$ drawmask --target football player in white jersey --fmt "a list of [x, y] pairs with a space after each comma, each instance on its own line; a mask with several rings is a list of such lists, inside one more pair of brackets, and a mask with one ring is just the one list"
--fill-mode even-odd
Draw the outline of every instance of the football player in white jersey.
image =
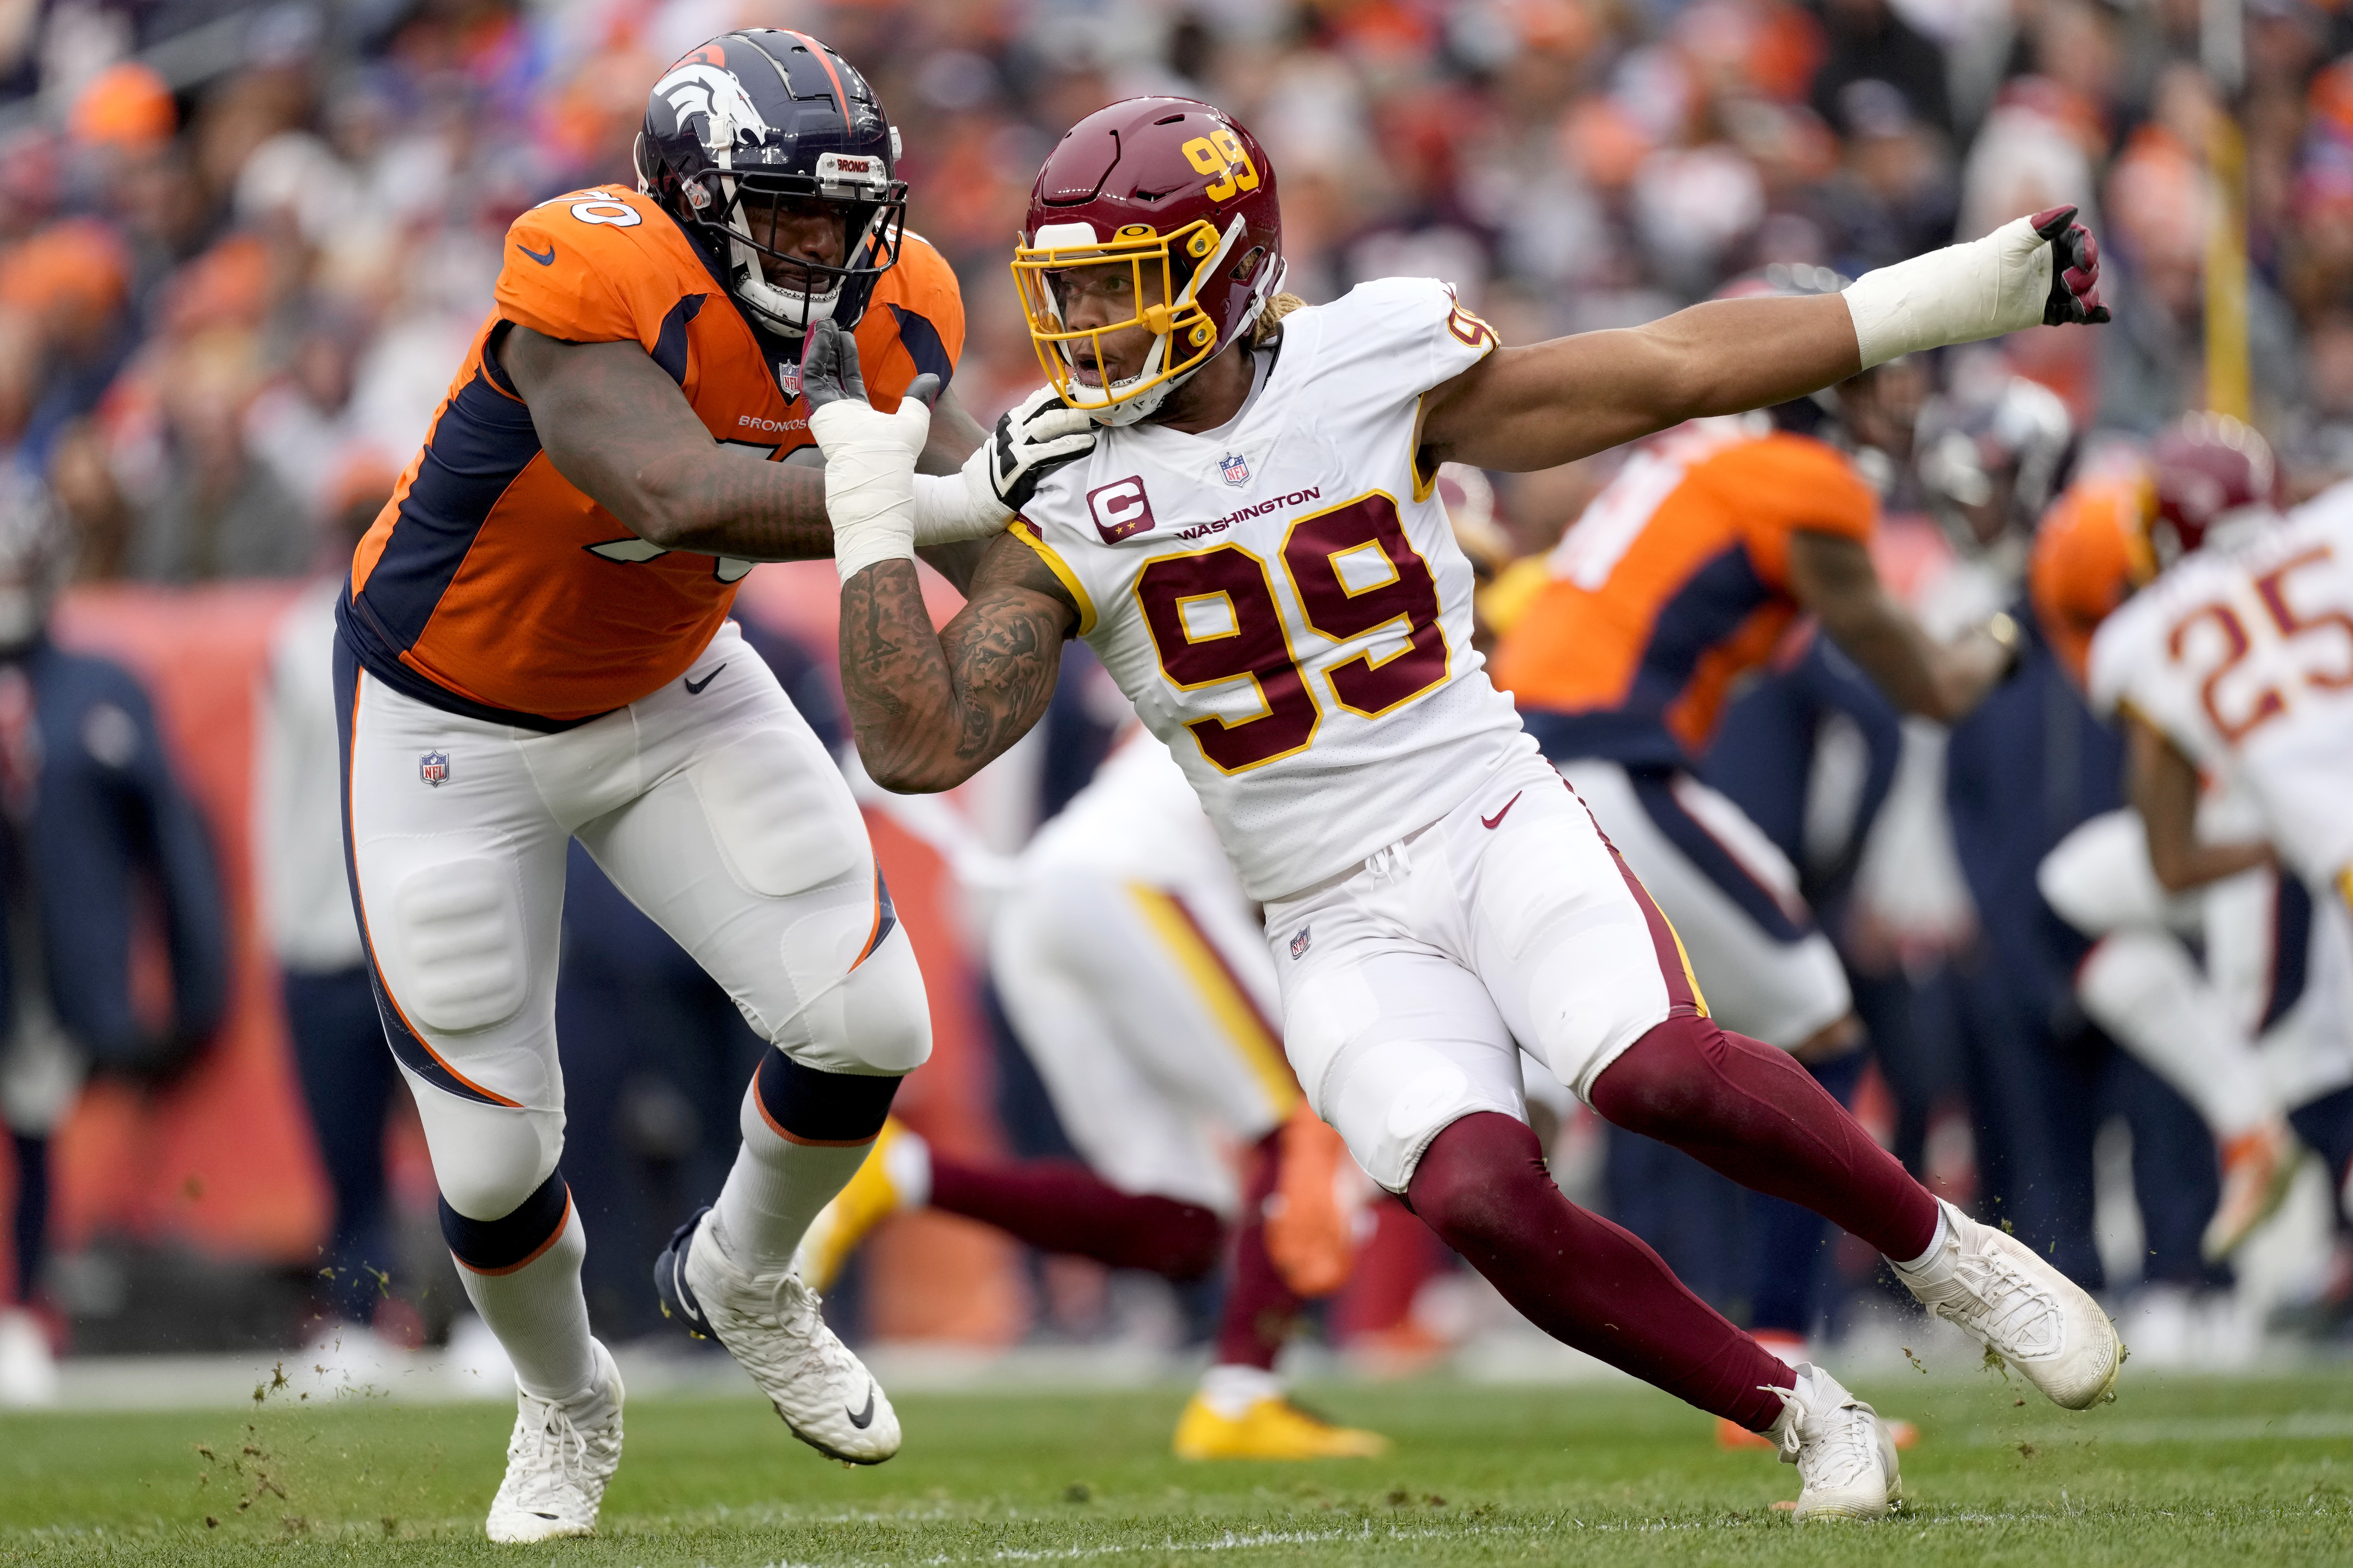
[[[2346, 1084], [2353, 1082], [2353, 1037], [2339, 993], [2353, 961], [2353, 489], [2339, 486], [2282, 520], [2275, 465], [2263, 437], [2233, 419], [2193, 414], [2161, 437], [2152, 456], [2158, 482], [2145, 537], [2095, 545], [2051, 529], [2037, 561], [2141, 559], [2165, 570], [2102, 620], [2089, 645], [2088, 689], [2093, 707], [2126, 723], [2130, 814], [2094, 820], [2052, 852], [2041, 879], [2055, 910], [2101, 941], [2078, 974], [2085, 1007], [2199, 1106], [2224, 1147], [2224, 1195], [2205, 1238], [2209, 1256], [2226, 1254], [2275, 1206], [2296, 1166], [2281, 1108], [2343, 1184], [2348, 1179]], [[2187, 914], [2209, 936], [2208, 972], [2200, 974], [2165, 931]], [[2115, 602], [2128, 584], [2074, 591], [2074, 600]], [[2119, 519], [2101, 512], [2075, 520], [2077, 529], [2116, 531]], [[2261, 971], [2260, 986], [2232, 985], [2235, 972]], [[2274, 852], [2284, 864], [2275, 885], [2267, 875]]]
[[[1472, 573], [1431, 491], [1441, 461], [1516, 470], [1547, 468], [1684, 420], [1784, 402], [1901, 353], [2048, 322], [2101, 321], [2094, 245], [2063, 208], [1865, 277], [1841, 296], [1714, 301], [1641, 328], [1507, 349], [1437, 280], [1379, 279], [1321, 308], [1285, 299], [1274, 172], [1250, 136], [1219, 109], [1183, 99], [1114, 103], [1071, 128], [1040, 170], [1014, 272], [1053, 392], [1095, 428], [983, 448], [962, 476], [919, 482], [911, 468], [925, 420], [913, 400], [885, 417], [843, 392], [841, 339], [815, 333], [804, 372], [827, 472], [842, 596], [841, 663], [861, 755], [879, 782], [903, 792], [950, 788], [1010, 744], [1045, 709], [1064, 637], [1082, 635], [1190, 777], [1248, 893], [1261, 901], [1282, 982], [1285, 1047], [1303, 1089], [1361, 1163], [1546, 1332], [1773, 1439], [1801, 1474], [1799, 1516], [1878, 1517], [1901, 1496], [1894, 1449], [1874, 1414], [1816, 1365], [1789, 1368], [1694, 1297], [1633, 1237], [1570, 1204], [1550, 1181], [1526, 1119], [1516, 1050], [1524, 1047], [1609, 1120], [1674, 1144], [1739, 1182], [1813, 1208], [1887, 1254], [1911, 1289], [2070, 1408], [2105, 1397], [2121, 1361], [2114, 1329], [2087, 1295], [2016, 1241], [1935, 1200], [1785, 1054], [1716, 1027], [1670, 927], [1528, 738], [1472, 647]], [[940, 633], [924, 614], [909, 545], [919, 516], [996, 504], [1018, 515], [976, 571], [966, 607]]]

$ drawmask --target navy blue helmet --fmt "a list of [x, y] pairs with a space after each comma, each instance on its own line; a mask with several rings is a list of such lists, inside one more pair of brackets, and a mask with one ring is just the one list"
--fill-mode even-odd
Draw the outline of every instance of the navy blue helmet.
[[[652, 89], [635, 155], [640, 185], [711, 251], [736, 298], [761, 324], [788, 336], [801, 336], [814, 321], [830, 319], [847, 330], [857, 325], [878, 278], [898, 259], [907, 186], [895, 177], [900, 141], [867, 80], [829, 47], [800, 32], [744, 28], [712, 39], [675, 63]], [[813, 247], [805, 238], [811, 215], [840, 219], [839, 246]]]

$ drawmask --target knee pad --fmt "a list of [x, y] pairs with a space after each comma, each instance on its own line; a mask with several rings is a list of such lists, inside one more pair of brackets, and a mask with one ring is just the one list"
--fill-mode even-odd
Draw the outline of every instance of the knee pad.
[[446, 859], [410, 870], [394, 886], [386, 921], [380, 913], [374, 921], [378, 939], [391, 938], [387, 979], [404, 1013], [428, 1028], [451, 1035], [483, 1029], [509, 1019], [522, 1008], [529, 994], [530, 965], [520, 889], [512, 865], [491, 855]]
[[562, 1112], [522, 1110], [467, 1100], [412, 1080], [410, 1086], [420, 1114], [438, 1186], [444, 1203], [457, 1215], [470, 1221], [495, 1221], [522, 1209], [555, 1173], [565, 1142]]
[[438, 1209], [445, 1241], [456, 1260], [476, 1274], [500, 1275], [518, 1271], [547, 1251], [562, 1237], [571, 1215], [571, 1195], [559, 1173], [552, 1173], [511, 1212], [488, 1220], [467, 1217], [453, 1208], [445, 1195]]
[[911, 943], [897, 925], [885, 891], [879, 899], [812, 912], [795, 923], [783, 941], [783, 961], [801, 1006], [793, 1018], [765, 1030], [773, 1044], [819, 1070], [843, 1073], [903, 1075], [928, 1059], [932, 1040], [927, 995]]
[[747, 1140], [756, 1139], [765, 1131], [797, 1145], [850, 1146], [871, 1142], [881, 1131], [901, 1079], [899, 1076], [852, 1075], [818, 1069], [797, 1061], [777, 1048], [765, 1054], [741, 1110], [741, 1131]]

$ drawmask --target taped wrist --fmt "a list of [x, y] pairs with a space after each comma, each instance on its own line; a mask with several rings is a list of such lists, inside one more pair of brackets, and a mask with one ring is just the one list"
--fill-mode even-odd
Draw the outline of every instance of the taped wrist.
[[914, 531], [913, 519], [902, 510], [877, 515], [847, 524], [837, 521], [834, 526], [835, 558], [839, 581], [845, 584], [864, 568], [890, 560], [914, 561]]
[[2052, 278], [2052, 248], [2022, 217], [1973, 241], [1949, 247], [1864, 274], [1844, 291], [1857, 339], [1862, 370], [1910, 353], [1976, 341], [2040, 324]]

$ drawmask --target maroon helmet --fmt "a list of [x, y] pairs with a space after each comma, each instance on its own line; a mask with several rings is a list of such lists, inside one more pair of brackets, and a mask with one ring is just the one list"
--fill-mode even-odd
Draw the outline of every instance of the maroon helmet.
[[2242, 520], [2263, 521], [2277, 515], [2281, 500], [2281, 477], [2271, 449], [2263, 436], [2230, 416], [2199, 412], [2184, 416], [2158, 436], [2151, 453], [2158, 499], [2157, 515], [2151, 525], [2151, 542], [2165, 564], [2200, 547], [2216, 526]]
[[[1149, 416], [1190, 374], [1226, 345], [1244, 339], [1284, 276], [1274, 170], [1251, 134], [1220, 110], [1189, 99], [1150, 97], [1123, 100], [1091, 114], [1065, 133], [1039, 173], [1012, 269], [1039, 362], [1063, 401], [1107, 425], [1127, 425]], [[1099, 328], [1071, 330], [1062, 318], [1058, 275], [1067, 269], [1123, 263], [1130, 267], [1137, 314]], [[1141, 325], [1157, 339], [1138, 374], [1108, 386], [1082, 381], [1073, 373], [1071, 344], [1093, 341], [1100, 364], [1100, 336]]]

